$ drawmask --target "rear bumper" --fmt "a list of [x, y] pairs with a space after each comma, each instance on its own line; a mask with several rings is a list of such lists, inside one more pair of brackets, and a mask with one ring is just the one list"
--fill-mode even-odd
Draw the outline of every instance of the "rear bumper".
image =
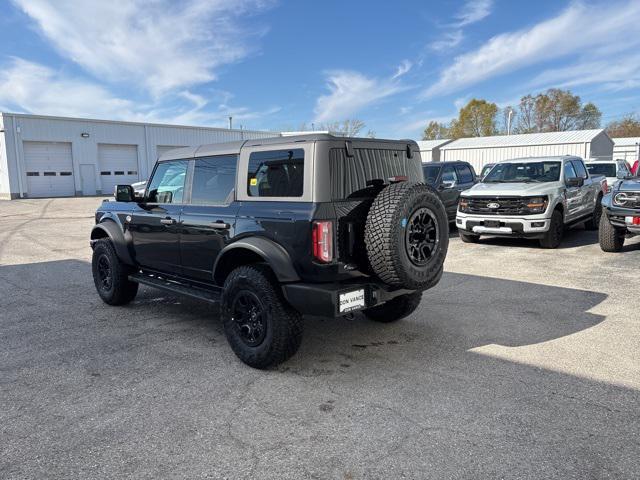
[[[550, 223], [550, 219], [542, 215], [532, 215], [525, 218], [517, 217], [505, 217], [491, 216], [469, 215], [461, 214], [459, 211], [456, 220], [456, 227], [464, 233], [479, 235], [486, 235], [523, 238], [532, 238], [537, 239], [542, 238], [549, 229]], [[495, 222], [499, 222], [499, 225], [490, 225]]]
[[[337, 283], [291, 283], [282, 285], [283, 292], [286, 299], [296, 310], [303, 314], [330, 317], [340, 316], [382, 304], [398, 296], [412, 293], [416, 290], [392, 288], [381, 282], [368, 279], [365, 281], [353, 281]], [[351, 301], [345, 304], [346, 297]], [[358, 297], [361, 293], [363, 298]]]

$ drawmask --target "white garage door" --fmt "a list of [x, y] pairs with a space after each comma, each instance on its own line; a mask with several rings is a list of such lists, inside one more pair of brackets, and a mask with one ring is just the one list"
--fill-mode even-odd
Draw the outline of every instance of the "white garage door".
[[101, 185], [103, 194], [112, 194], [116, 184], [129, 184], [137, 182], [139, 178], [138, 173], [138, 151], [135, 145], [98, 144], [98, 161], [100, 172]]
[[23, 146], [27, 180], [27, 192], [29, 197], [42, 197], [71, 196], [75, 195], [75, 188], [73, 175], [71, 143], [55, 142], [36, 142], [24, 141]]

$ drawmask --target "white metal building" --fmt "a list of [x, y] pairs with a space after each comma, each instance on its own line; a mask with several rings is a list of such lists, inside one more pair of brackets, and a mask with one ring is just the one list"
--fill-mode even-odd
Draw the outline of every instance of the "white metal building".
[[626, 138], [613, 138], [614, 144], [613, 153], [614, 159], [623, 159], [630, 163], [634, 162], [640, 158], [640, 137], [630, 137]]
[[0, 198], [43, 197], [111, 194], [115, 184], [131, 183], [148, 178], [158, 156], [168, 150], [179, 147], [255, 138], [265, 138], [280, 135], [275, 132], [255, 131], [97, 120], [5, 113], [0, 113]]
[[460, 160], [470, 162], [478, 173], [485, 164], [510, 159], [537, 156], [575, 155], [585, 158], [604, 158], [611, 159], [613, 154], [613, 142], [603, 129], [514, 135], [502, 136], [480, 137], [459, 139], [440, 147], [440, 161], [451, 161]]
[[418, 141], [422, 162], [440, 161], [441, 156], [440, 153], [440, 148], [445, 145], [453, 141], [452, 139], [441, 139], [437, 140]]

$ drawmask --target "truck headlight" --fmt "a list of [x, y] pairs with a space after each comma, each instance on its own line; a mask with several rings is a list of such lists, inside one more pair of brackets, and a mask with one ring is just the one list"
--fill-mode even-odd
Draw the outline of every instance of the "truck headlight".
[[461, 197], [460, 197], [458, 205], [458, 208], [460, 212], [467, 212], [469, 209], [469, 202], [467, 198]]
[[532, 197], [525, 199], [524, 203], [526, 207], [530, 213], [542, 213], [546, 210], [548, 203], [548, 197]]
[[640, 206], [640, 194], [629, 193], [625, 192], [620, 192], [613, 197], [613, 203], [618, 206], [630, 208]]

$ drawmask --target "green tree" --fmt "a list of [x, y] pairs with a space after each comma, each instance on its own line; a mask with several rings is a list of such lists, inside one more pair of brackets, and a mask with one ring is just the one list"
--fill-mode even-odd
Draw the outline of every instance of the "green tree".
[[497, 133], [496, 120], [498, 109], [497, 105], [482, 99], [477, 99], [473, 98], [460, 110], [458, 118], [451, 122], [451, 138], [475, 137], [495, 135]]
[[606, 129], [609, 136], [613, 138], [620, 137], [640, 137], [640, 120], [637, 115], [629, 114], [621, 120], [612, 122], [607, 125]]
[[430, 121], [423, 133], [422, 140], [437, 140], [447, 138], [449, 137], [449, 128], [445, 124], [434, 121]]
[[578, 119], [576, 127], [579, 129], [596, 129], [601, 127], [601, 121], [602, 113], [594, 103], [590, 102], [583, 105], [580, 115]]

